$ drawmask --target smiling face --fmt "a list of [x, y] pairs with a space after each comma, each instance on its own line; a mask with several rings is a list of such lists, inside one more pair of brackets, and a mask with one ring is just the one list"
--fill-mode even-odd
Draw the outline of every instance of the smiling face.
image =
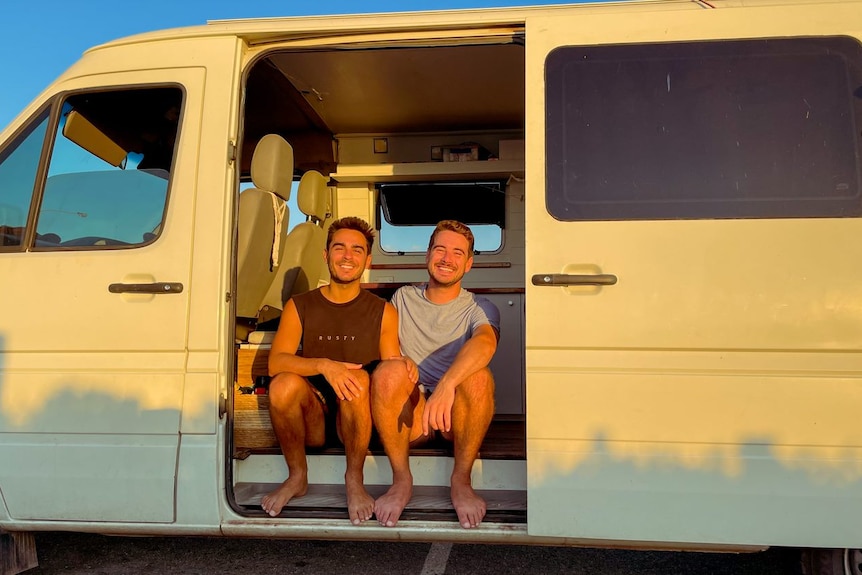
[[361, 232], [351, 229], [340, 229], [334, 233], [328, 248], [324, 255], [330, 274], [332, 283], [347, 284], [359, 281], [364, 271], [370, 264], [371, 258], [365, 236]]
[[469, 242], [463, 235], [447, 230], [440, 230], [435, 235], [426, 256], [426, 261], [431, 283], [439, 287], [448, 287], [459, 283], [472, 266], [473, 260], [469, 250]]

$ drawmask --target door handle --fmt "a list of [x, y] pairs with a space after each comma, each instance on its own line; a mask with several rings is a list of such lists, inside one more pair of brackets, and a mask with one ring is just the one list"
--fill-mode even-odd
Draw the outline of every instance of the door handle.
[[533, 285], [540, 286], [564, 286], [587, 285], [595, 285], [599, 286], [608, 285], [613, 285], [617, 283], [617, 276], [610, 274], [537, 274], [532, 276], [531, 281]]
[[109, 293], [128, 293], [151, 294], [170, 294], [181, 293], [183, 290], [183, 284], [178, 282], [155, 282], [151, 283], [113, 283], [108, 286]]

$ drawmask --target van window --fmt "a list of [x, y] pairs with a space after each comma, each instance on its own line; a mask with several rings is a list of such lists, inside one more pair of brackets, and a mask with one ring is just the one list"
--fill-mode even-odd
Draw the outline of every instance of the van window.
[[842, 217], [862, 215], [860, 196], [860, 126], [862, 122], [862, 47], [854, 38], [836, 37], [559, 48], [546, 61], [546, 89], [547, 209], [558, 220], [686, 219], [731, 218]]
[[[70, 97], [63, 103], [52, 148], [45, 185], [36, 217], [36, 231], [31, 248], [35, 250], [72, 249], [101, 249], [141, 245], [154, 241], [159, 235], [165, 211], [182, 101], [182, 91], [176, 88], [159, 87], [79, 94]], [[39, 159], [48, 121], [46, 117], [36, 122], [36, 126], [11, 153], [0, 159], [0, 223], [4, 245], [21, 245], [24, 237], [23, 231], [34, 219], [28, 212], [38, 175]]]
[[37, 175], [40, 158], [48, 123], [48, 112], [47, 110], [30, 124], [24, 132], [4, 150], [0, 152], [0, 248], [7, 246], [20, 246], [23, 241], [31, 201]]
[[35, 249], [102, 249], [146, 244], [158, 238], [166, 206], [172, 162], [180, 117], [182, 94], [179, 88], [154, 88], [81, 94], [70, 97], [65, 101], [54, 142], [47, 179], [37, 221]]
[[393, 253], [426, 253], [431, 234], [439, 221], [447, 219], [457, 220], [470, 226], [475, 238], [474, 249], [476, 253], [489, 253], [499, 251], [502, 246], [505, 223], [505, 184], [501, 182], [439, 182], [435, 183], [406, 183], [380, 184], [378, 188], [379, 207], [378, 214], [379, 242], [383, 251]]

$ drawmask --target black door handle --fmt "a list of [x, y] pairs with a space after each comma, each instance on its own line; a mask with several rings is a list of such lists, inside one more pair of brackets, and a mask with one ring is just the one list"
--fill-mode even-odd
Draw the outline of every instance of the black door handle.
[[156, 282], [152, 283], [113, 283], [108, 286], [109, 293], [129, 293], [152, 294], [170, 294], [181, 293], [183, 290], [183, 284], [178, 282]]
[[617, 283], [617, 276], [610, 274], [537, 274], [532, 276], [531, 280], [533, 285], [540, 286], [564, 286], [587, 285], [613, 285]]

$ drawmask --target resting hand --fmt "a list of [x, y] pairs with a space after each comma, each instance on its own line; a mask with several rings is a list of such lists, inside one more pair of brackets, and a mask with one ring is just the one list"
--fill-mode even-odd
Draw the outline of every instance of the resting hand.
[[447, 432], [451, 431], [451, 417], [455, 396], [455, 389], [447, 386], [438, 385], [427, 400], [423, 415], [422, 427], [424, 435], [429, 435], [431, 429]]
[[406, 368], [409, 381], [414, 384], [418, 383], [419, 377], [419, 373], [417, 364], [410, 358], [406, 356], [394, 356], [389, 359], [396, 360], [400, 360], [404, 362]]
[[355, 372], [362, 368], [362, 364], [358, 364], [345, 362], [340, 362], [324, 359], [320, 369], [321, 373], [332, 387], [339, 399], [349, 401], [359, 396], [361, 391], [360, 383]]

